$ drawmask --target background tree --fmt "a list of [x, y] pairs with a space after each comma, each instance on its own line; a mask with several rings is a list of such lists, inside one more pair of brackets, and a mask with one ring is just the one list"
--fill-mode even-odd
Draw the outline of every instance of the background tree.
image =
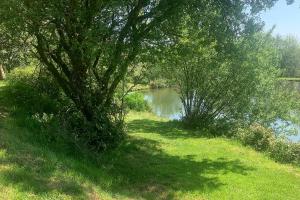
[[299, 77], [300, 75], [300, 46], [299, 42], [295, 37], [289, 36], [285, 38], [279, 37], [279, 35], [276, 39], [277, 45], [278, 50], [280, 54], [280, 66], [279, 66], [282, 70], [283, 76], [286, 77]]
[[15, 30], [9, 30], [4, 26], [0, 24], [0, 63], [8, 72], [12, 69], [19, 66], [26, 65], [30, 59], [30, 56], [29, 38], [24, 36], [22, 32], [18, 32]]
[[[268, 127], [279, 118], [287, 120], [291, 119], [290, 111], [297, 108], [297, 106], [291, 106], [293, 94], [282, 93], [279, 88], [283, 85], [278, 82], [279, 71], [279, 56], [276, 46], [275, 40], [268, 34], [264, 34], [258, 33], [261, 27], [259, 23], [253, 23], [250, 17], [246, 19], [242, 29], [234, 29], [234, 24], [226, 24], [222, 26], [214, 27], [214, 32], [210, 31], [211, 25], [203, 23], [201, 28], [197, 23], [195, 26], [185, 24], [191, 24], [196, 17], [193, 16], [185, 18], [182, 22], [183, 26], [179, 30], [180, 36], [167, 48], [166, 52], [168, 52], [163, 61], [167, 68], [166, 73], [174, 82], [178, 86], [184, 108], [184, 116], [183, 120], [189, 124], [189, 126], [206, 127], [215, 125], [220, 121], [224, 122], [228, 125], [232, 122], [237, 122], [246, 124], [258, 122]], [[243, 19], [243, 15], [235, 16]], [[281, 98], [285, 96], [285, 101]]]

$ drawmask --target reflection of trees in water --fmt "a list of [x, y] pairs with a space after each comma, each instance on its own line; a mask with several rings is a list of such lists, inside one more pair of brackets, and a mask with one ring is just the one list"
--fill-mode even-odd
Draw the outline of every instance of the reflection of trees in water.
[[[177, 94], [175, 90], [171, 89], [155, 89], [147, 91], [144, 94], [146, 99], [149, 103], [154, 113], [159, 116], [166, 117], [173, 119], [177, 119], [181, 116], [180, 115], [183, 110], [182, 105], [179, 94]], [[296, 89], [299, 93], [300, 91], [300, 82], [289, 81], [289, 82], [285, 84], [285, 89], [287, 90], [291, 90]], [[296, 126], [299, 135], [297, 136], [290, 136], [289, 138], [293, 141], [300, 141], [300, 131], [300, 127]], [[283, 122], [280, 120], [275, 121], [281, 126]]]
[[[300, 143], [300, 126], [296, 124], [288, 124], [291, 122], [287, 122], [280, 119], [277, 119], [275, 123], [278, 127], [283, 127], [283, 128], [285, 131], [294, 130], [296, 131], [296, 135], [292, 136], [288, 136], [288, 138], [292, 141], [299, 141]], [[282, 84], [284, 87], [280, 89], [286, 90], [292, 92], [294, 91], [300, 93], [300, 82], [298, 81], [283, 81]]]
[[164, 89], [155, 89], [145, 92], [145, 98], [149, 103], [150, 104], [153, 111], [155, 113], [160, 116], [168, 117], [180, 114], [182, 110], [182, 106], [179, 95], [172, 89], [168, 88]]
[[283, 84], [284, 84], [284, 88], [288, 90], [294, 90], [300, 93], [300, 82], [298, 81], [284, 81]]

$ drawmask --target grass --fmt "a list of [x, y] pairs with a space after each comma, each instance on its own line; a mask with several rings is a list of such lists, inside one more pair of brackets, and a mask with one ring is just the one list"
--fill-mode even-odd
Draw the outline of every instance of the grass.
[[[48, 144], [35, 139], [42, 134], [37, 131], [32, 131], [25, 123], [22, 127], [14, 115], [9, 116], [6, 109], [0, 106], [0, 168], [0, 200], [15, 199], [88, 199], [92, 200], [115, 199], [215, 199], [283, 199], [288, 200], [299, 199], [300, 193], [300, 168], [294, 166], [275, 163], [266, 156], [240, 144], [234, 141], [222, 138], [199, 137], [199, 133], [184, 130], [177, 123], [156, 117], [149, 113], [130, 113], [127, 118], [128, 138], [115, 150], [93, 157], [78, 152], [64, 143]], [[1, 87], [0, 89], [0, 103], [1, 101]]]
[[300, 77], [282, 77], [278, 79], [281, 79], [279, 80], [290, 81], [295, 81], [300, 82]]

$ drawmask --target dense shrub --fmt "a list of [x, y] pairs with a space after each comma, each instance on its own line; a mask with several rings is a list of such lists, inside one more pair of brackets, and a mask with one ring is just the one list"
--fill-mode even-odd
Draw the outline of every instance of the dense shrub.
[[294, 143], [287, 141], [283, 139], [278, 139], [270, 146], [270, 150], [269, 152], [271, 157], [277, 161], [285, 163], [293, 163], [300, 164], [300, 143]]
[[120, 114], [118, 110], [110, 115], [110, 119], [106, 114], [102, 116], [101, 111], [97, 111], [98, 115], [96, 121], [92, 122], [87, 121], [84, 117], [81, 112], [79, 112], [74, 105], [74, 104], [70, 103], [66, 104], [61, 108], [59, 116], [62, 126], [67, 130], [69, 134], [73, 139], [76, 144], [81, 148], [85, 148], [94, 152], [99, 152], [117, 146], [124, 137], [125, 136], [123, 120], [120, 120], [120, 118], [114, 118], [115, 114]]
[[58, 123], [59, 119], [57, 118], [60, 106], [60, 91], [53, 80], [47, 76], [45, 72], [38, 71], [29, 66], [29, 67], [16, 68], [9, 73], [7, 79], [7, 87], [4, 88], [3, 93], [3, 102], [7, 107], [11, 108], [11, 113], [14, 117], [17, 123], [30, 129], [33, 131], [37, 132], [36, 139], [49, 141], [55, 139], [55, 135], [59, 129]]
[[49, 114], [58, 112], [58, 100], [60, 95], [60, 91], [54, 81], [45, 74], [37, 71], [32, 67], [25, 67], [23, 68], [18, 68], [14, 70], [8, 75], [8, 79], [7, 90], [5, 90], [6, 95], [5, 95], [8, 99], [8, 103], [31, 114], [41, 113], [39, 114], [45, 113]]
[[266, 128], [258, 124], [253, 124], [247, 129], [238, 129], [237, 133], [237, 137], [246, 145], [249, 145], [260, 151], [268, 149], [274, 141], [275, 139], [274, 132], [273, 134], [272, 130]]
[[237, 139], [241, 141], [244, 145], [248, 145], [256, 149], [256, 150], [263, 151], [270, 155], [270, 157], [279, 162], [286, 163], [292, 163], [300, 165], [300, 143], [295, 143], [291, 142], [284, 138], [276, 138], [274, 132], [270, 129], [262, 126], [258, 124], [254, 124], [247, 128], [241, 128], [237, 129], [235, 136]]
[[[124, 137], [123, 126], [123, 121], [108, 117], [115, 116], [118, 111], [116, 106], [116, 113], [109, 115], [103, 115], [99, 109], [97, 117], [94, 122], [88, 122], [75, 106], [73, 102], [66, 98], [60, 90], [55, 81], [44, 71], [38, 71], [31, 67], [24, 68], [18, 68], [14, 70], [9, 74], [8, 79], [7, 86], [4, 92], [5, 101], [13, 111], [12, 113], [18, 124], [27, 128], [36, 133], [36, 139], [47, 143], [61, 139], [77, 144], [78, 147], [88, 149], [94, 151], [100, 151], [115, 146]], [[114, 112], [114, 110], [109, 111]]]
[[126, 108], [127, 106], [130, 110], [139, 111], [149, 111], [150, 109], [150, 107], [147, 102], [144, 98], [143, 94], [136, 92], [132, 92], [134, 93], [131, 93], [125, 97], [125, 101], [124, 101]]
[[150, 88], [154, 89], [161, 88], [166, 88], [170, 87], [170, 83], [166, 82], [168, 81], [164, 79], [156, 79], [152, 81], [151, 80], [149, 84]]

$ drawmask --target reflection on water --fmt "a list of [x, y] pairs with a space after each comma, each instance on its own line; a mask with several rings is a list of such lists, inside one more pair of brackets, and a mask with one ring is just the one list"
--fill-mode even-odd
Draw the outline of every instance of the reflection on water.
[[288, 81], [286, 82], [287, 84], [287, 89], [290, 89], [288, 90], [293, 89], [297, 91], [300, 92], [300, 82], [298, 81]]
[[[286, 90], [291, 91], [296, 91], [300, 93], [300, 82], [298, 81], [287, 81], [285, 85]], [[291, 136], [288, 138], [292, 141], [299, 141], [300, 143], [300, 126], [295, 124], [290, 126], [292, 127], [290, 128], [292, 128], [296, 129], [297, 135], [295, 136]]]
[[164, 117], [171, 119], [180, 119], [182, 115], [182, 106], [180, 98], [178, 93], [173, 89], [167, 88], [163, 88], [165, 89], [152, 89], [144, 92], [145, 99], [150, 105], [154, 113], [159, 116]]
[[[153, 89], [142, 92], [144, 93], [145, 99], [150, 105], [152, 109], [152, 110], [157, 116], [164, 117], [171, 119], [180, 119], [182, 115], [183, 111], [183, 107], [180, 98], [179, 94], [173, 89], [167, 88], [163, 88], [165, 89]], [[288, 137], [293, 141], [300, 141], [300, 127], [298, 126], [297, 125], [298, 135], [299, 136], [294, 136]], [[292, 87], [297, 89], [300, 93], [300, 82], [291, 82], [293, 83], [289, 83]], [[279, 119], [276, 123], [280, 125], [281, 123]]]

